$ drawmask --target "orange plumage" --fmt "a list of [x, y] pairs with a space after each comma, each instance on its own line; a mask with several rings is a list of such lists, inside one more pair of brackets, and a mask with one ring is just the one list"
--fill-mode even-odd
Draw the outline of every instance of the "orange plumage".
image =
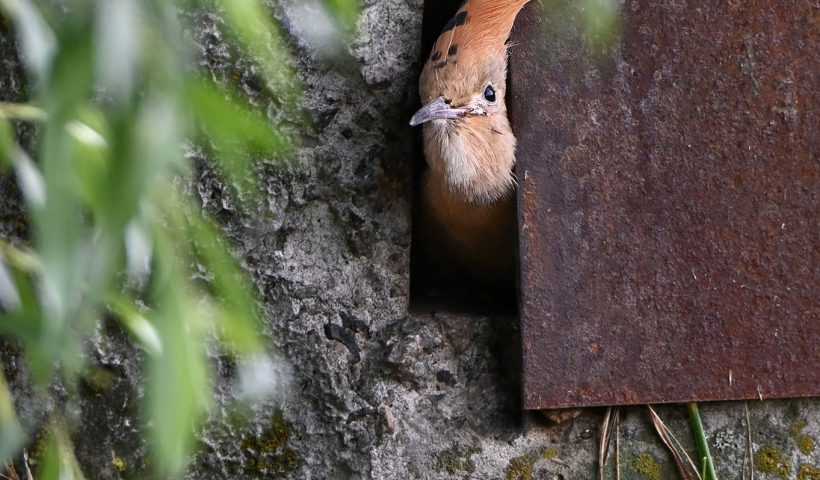
[[515, 217], [512, 195], [515, 183], [512, 170], [515, 160], [515, 138], [509, 124], [505, 103], [507, 64], [507, 41], [516, 16], [528, 0], [467, 0], [447, 24], [433, 47], [420, 78], [420, 95], [424, 106], [411, 118], [411, 125], [424, 124], [423, 135], [425, 157], [428, 167], [422, 178], [421, 218], [424, 244], [436, 255], [453, 259], [466, 270], [486, 280], [510, 279], [514, 272]]

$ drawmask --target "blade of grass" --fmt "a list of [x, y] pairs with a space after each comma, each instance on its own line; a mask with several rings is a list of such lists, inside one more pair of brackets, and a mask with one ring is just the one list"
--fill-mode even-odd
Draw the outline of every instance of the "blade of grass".
[[691, 402], [686, 405], [689, 412], [690, 422], [697, 447], [700, 454], [704, 459], [704, 480], [717, 480], [713, 460], [711, 456], [697, 405], [695, 402]]
[[754, 465], [752, 436], [751, 429], [749, 412], [748, 407], [748, 403], [744, 401], [744, 406], [745, 416], [747, 431], [747, 446], [746, 453], [744, 456], [744, 478], [745, 476], [745, 465], [746, 459], [748, 456], [749, 474], [749, 480], [754, 480]]
[[651, 405], [647, 405], [653, 425], [656, 431], [663, 442], [671, 453], [674, 459], [682, 480], [692, 480], [696, 479], [701, 480], [702, 478], [699, 474], [693, 462], [672, 432], [661, 419]]
[[616, 424], [615, 451], [616, 455], [615, 459], [616, 465], [615, 464], [616, 472], [616, 480], [620, 480], [620, 408], [616, 413]]

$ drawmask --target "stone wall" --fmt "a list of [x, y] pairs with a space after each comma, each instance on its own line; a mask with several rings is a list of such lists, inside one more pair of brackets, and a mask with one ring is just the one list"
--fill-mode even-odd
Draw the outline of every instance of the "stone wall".
[[[411, 184], [415, 139], [406, 122], [417, 104], [416, 81], [419, 70], [422, 0], [365, 0], [356, 33], [334, 58], [303, 31], [301, 0], [271, 0], [271, 7], [285, 27], [305, 92], [305, 105], [314, 127], [303, 132], [305, 141], [290, 164], [260, 161], [258, 169], [268, 194], [248, 211], [239, 211], [229, 187], [219, 182], [200, 153], [190, 153], [199, 173], [191, 191], [220, 222], [258, 287], [266, 317], [265, 334], [278, 352], [290, 381], [281, 403], [253, 408], [248, 423], [237, 423], [219, 408], [201, 434], [201, 452], [194, 460], [187, 478], [441, 479], [594, 479], [601, 412], [594, 409], [556, 426], [539, 414], [521, 415], [518, 406], [516, 318], [408, 312]], [[135, 403], [140, 399], [139, 354], [112, 325], [106, 325], [92, 344], [90, 359], [110, 375], [84, 379], [79, 402], [70, 412], [78, 456], [89, 479], [142, 478], [148, 473]], [[748, 402], [751, 429], [747, 432], [744, 403], [706, 404], [701, 409], [721, 478], [741, 478], [748, 433], [756, 453], [756, 478], [819, 479], [820, 402], [816, 400]], [[219, 81], [235, 81], [259, 110], [268, 112], [273, 101], [253, 75], [253, 65], [226, 44], [218, 15], [192, 13], [203, 66]], [[625, 409], [619, 431], [621, 479], [675, 478], [674, 467], [648, 422], [645, 407]], [[9, 30], [0, 29], [0, 100], [20, 100], [26, 96]], [[21, 237], [26, 233], [12, 180], [0, 181], [1, 235]], [[4, 369], [14, 388], [22, 418], [32, 425], [41, 415], [15, 366], [16, 353], [4, 353]], [[230, 359], [215, 356], [218, 405], [228, 402], [237, 367]], [[683, 406], [659, 409], [684, 444], [692, 446]]]

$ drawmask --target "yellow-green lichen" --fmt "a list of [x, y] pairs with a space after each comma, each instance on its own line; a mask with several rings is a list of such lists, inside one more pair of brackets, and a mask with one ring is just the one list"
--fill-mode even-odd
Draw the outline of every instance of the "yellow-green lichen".
[[661, 476], [661, 465], [657, 460], [648, 453], [645, 452], [640, 454], [633, 460], [632, 465], [634, 470], [648, 480], [660, 480]]
[[242, 447], [247, 456], [244, 465], [245, 471], [278, 475], [291, 473], [297, 470], [302, 463], [298, 453], [285, 446], [291, 435], [291, 425], [284, 417], [281, 411], [276, 411], [272, 417], [270, 426], [266, 428], [257, 436], [248, 434], [243, 438]]
[[533, 476], [533, 464], [535, 463], [535, 459], [529, 455], [523, 455], [518, 457], [513, 458], [510, 460], [506, 470], [506, 480], [532, 480]]
[[776, 447], [770, 444], [765, 444], [755, 453], [755, 465], [757, 470], [761, 472], [775, 475], [781, 478], [787, 478], [791, 472], [791, 464], [789, 459]]
[[472, 455], [480, 453], [480, 449], [476, 447], [465, 447], [456, 445], [452, 447], [441, 451], [434, 455], [436, 462], [438, 471], [445, 471], [450, 475], [455, 475], [461, 472], [468, 474], [474, 473], [475, 469], [475, 465], [471, 458]]
[[791, 425], [790, 430], [790, 434], [795, 441], [801, 453], [808, 456], [815, 450], [816, 444], [815, 440], [810, 436], [803, 433], [803, 429], [806, 427], [807, 423], [804, 419]]
[[803, 455], [810, 455], [815, 450], [816, 444], [815, 440], [811, 437], [807, 435], [802, 435], [796, 440], [797, 442], [798, 448]]
[[545, 450], [541, 453], [541, 458], [547, 460], [548, 460], [552, 459], [556, 457], [558, 453], [558, 449], [553, 447]]
[[798, 470], [797, 479], [800, 480], [820, 480], [820, 468], [807, 464], [801, 464]]
[[121, 457], [117, 456], [115, 456], [112, 460], [112, 464], [117, 471], [121, 473], [125, 471], [127, 467], [126, 463], [125, 462]]
[[793, 423], [792, 423], [789, 430], [791, 435], [795, 437], [801, 434], [803, 429], [807, 426], [807, 422], [804, 420], [799, 420]]

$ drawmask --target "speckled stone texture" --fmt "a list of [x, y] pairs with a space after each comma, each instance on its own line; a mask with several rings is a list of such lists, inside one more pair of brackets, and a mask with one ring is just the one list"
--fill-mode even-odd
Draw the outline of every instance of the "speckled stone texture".
[[[191, 191], [220, 222], [258, 288], [266, 320], [265, 332], [291, 379], [282, 403], [251, 408], [249, 422], [241, 425], [219, 407], [200, 433], [202, 449], [191, 464], [188, 479], [580, 479], [594, 479], [601, 411], [589, 410], [576, 419], [552, 426], [538, 414], [519, 414], [516, 319], [448, 314], [408, 314], [411, 174], [414, 137], [406, 122], [417, 104], [416, 81], [419, 69], [422, 0], [365, 0], [355, 35], [340, 43], [344, 56], [330, 58], [305, 35], [298, 18], [305, 13], [299, 0], [270, 3], [287, 34], [305, 90], [304, 106], [314, 127], [303, 129], [304, 143], [288, 165], [266, 158], [257, 163], [268, 195], [241, 212], [230, 187], [220, 182], [196, 148], [188, 153], [197, 166], [197, 180]], [[88, 378], [80, 388], [80, 400], [67, 408], [78, 456], [89, 479], [146, 478], [145, 453], [136, 405], [140, 397], [138, 353], [115, 328], [102, 329], [90, 348], [90, 360], [114, 375]], [[755, 479], [796, 478], [817, 480], [820, 403], [816, 400], [748, 402], [753, 448], [757, 455]], [[255, 75], [253, 64], [227, 44], [218, 14], [190, 14], [202, 64], [219, 82], [234, 82], [260, 111], [276, 112], [275, 97]], [[620, 465], [622, 479], [675, 478], [675, 470], [650, 425], [644, 408], [626, 409], [619, 429]], [[701, 408], [721, 479], [742, 478], [747, 435], [743, 403], [705, 404]], [[25, 98], [10, 33], [3, 29], [0, 39], [0, 99], [17, 100]], [[0, 182], [0, 234], [14, 237], [14, 224], [22, 219], [11, 181]], [[229, 403], [237, 365], [228, 359], [215, 355], [218, 406]], [[38, 417], [16, 367], [5, 354], [3, 366], [14, 387], [18, 406], [32, 425]], [[684, 407], [671, 406], [658, 410], [684, 444], [692, 446]]]

